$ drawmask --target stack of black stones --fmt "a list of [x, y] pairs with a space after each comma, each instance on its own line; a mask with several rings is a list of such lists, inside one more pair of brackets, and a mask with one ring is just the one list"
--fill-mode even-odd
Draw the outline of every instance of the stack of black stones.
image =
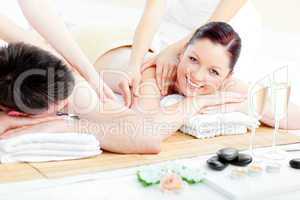
[[214, 156], [207, 160], [208, 167], [214, 170], [220, 171], [226, 168], [229, 164], [242, 167], [245, 166], [246, 166], [252, 162], [252, 158], [250, 155], [242, 153], [238, 153], [240, 152], [236, 149], [234, 148], [224, 148], [217, 151], [216, 156]]

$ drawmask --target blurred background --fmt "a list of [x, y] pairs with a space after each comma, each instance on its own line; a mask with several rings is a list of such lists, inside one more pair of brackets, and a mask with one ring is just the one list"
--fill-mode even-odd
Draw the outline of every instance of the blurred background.
[[[142, 11], [145, 0], [55, 0], [58, 8], [65, 12], [65, 16], [72, 14], [76, 14], [78, 18], [72, 18], [75, 19], [81, 19], [80, 21], [87, 19], [91, 19], [91, 16], [105, 16], [111, 18], [112, 14], [114, 16], [113, 19], [118, 19], [128, 21], [128, 19], [135, 19], [131, 17], [138, 14]], [[300, 19], [300, 14], [299, 10], [300, 6], [300, 0], [252, 0], [253, 3], [260, 15], [264, 26], [276, 31], [279, 31], [300, 33], [300, 24], [298, 20]], [[6, 14], [16, 19], [21, 23], [25, 24], [23, 20], [19, 19], [21, 14], [17, 8], [17, 3], [13, 0], [0, 0], [1, 6], [1, 12]], [[114, 11], [110, 10], [113, 6]], [[88, 10], [91, 12], [84, 12]], [[107, 9], [100, 9], [105, 8]]]
[[[295, 91], [300, 91], [300, 80], [297, 79], [300, 72], [300, 26], [300, 11], [299, 13], [300, 4], [300, 0], [252, 0], [257, 11], [262, 25], [261, 38], [261, 47], [254, 65], [247, 69], [243, 68], [243, 72], [239, 74], [239, 78], [250, 81], [256, 78], [258, 74], [261, 75], [268, 73], [277, 68], [286, 65], [290, 66], [290, 79], [292, 83], [292, 97], [295, 101], [300, 102], [300, 92], [298, 95]], [[54, 0], [58, 11], [65, 21], [69, 28], [90, 24], [97, 24], [102, 25], [109, 24], [124, 25], [134, 27], [138, 22], [139, 18], [142, 13], [145, 0]], [[1, 12], [12, 19], [24, 28], [29, 28], [18, 6], [16, 1], [6, 0], [0, 0]]]

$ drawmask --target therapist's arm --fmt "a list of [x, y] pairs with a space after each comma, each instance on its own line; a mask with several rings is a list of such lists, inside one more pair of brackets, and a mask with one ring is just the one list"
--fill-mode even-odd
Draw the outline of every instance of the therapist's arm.
[[108, 88], [94, 68], [90, 62], [73, 39], [62, 19], [58, 15], [55, 10], [53, 3], [49, 0], [19, 0], [19, 4], [22, 10], [24, 15], [32, 26], [52, 45], [54, 49], [58, 52], [90, 83], [97, 92], [99, 96], [103, 99], [114, 98], [113, 92]]
[[7, 17], [3, 15], [0, 15], [0, 39], [8, 43], [21, 42], [27, 43], [30, 44], [37, 46], [41, 46], [47, 44], [41, 41], [43, 40], [38, 36], [25, 30], [19, 26], [13, 21]]
[[[221, 0], [220, 2], [209, 19], [208, 22], [214, 22], [212, 21], [221, 22], [229, 22], [237, 13], [244, 5], [247, 1], [248, 0]], [[182, 50], [190, 39], [193, 34], [193, 32], [188, 35], [174, 44], [173, 48], [174, 48], [178, 51]], [[197, 25], [199, 26], [203, 25], [201, 24]], [[197, 28], [199, 27], [194, 27]]]
[[[146, 3], [143, 14], [136, 29], [133, 41], [132, 51], [130, 56], [128, 70], [133, 72], [133, 76], [140, 74], [140, 68], [143, 63], [144, 57], [150, 48], [153, 38], [158, 28], [165, 10], [165, 4], [166, 4], [165, 0], [147, 0]], [[140, 76], [132, 78], [137, 78], [134, 83], [133, 88], [134, 92], [137, 92], [137, 85], [140, 81]]]

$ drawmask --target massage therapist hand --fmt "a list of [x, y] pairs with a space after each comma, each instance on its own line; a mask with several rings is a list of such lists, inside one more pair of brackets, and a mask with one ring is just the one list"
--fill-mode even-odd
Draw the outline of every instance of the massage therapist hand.
[[138, 96], [138, 90], [139, 84], [141, 80], [141, 74], [139, 70], [134, 71], [134, 68], [128, 68], [131, 69], [124, 72], [117, 72], [111, 71], [113, 72], [106, 72], [104, 76], [103, 76], [106, 83], [111, 87], [113, 91], [120, 94], [124, 97], [125, 104], [128, 108], [132, 105], [133, 99], [134, 96]]
[[168, 90], [171, 85], [172, 85], [174, 80], [176, 76], [177, 68], [179, 61], [179, 52], [176, 48], [171, 45], [172, 46], [169, 46], [158, 54], [157, 56], [151, 58], [145, 62], [142, 68], [143, 69], [145, 69], [154, 65], [156, 65], [156, 77], [157, 83], [161, 93], [161, 95], [167, 95]]
[[127, 73], [126, 71], [127, 77], [128, 75], [127, 80], [124, 80], [119, 83], [119, 86], [122, 91], [123, 94], [125, 99], [125, 105], [129, 107], [132, 105], [133, 97], [134, 96], [139, 96], [138, 92], [139, 90], [139, 85], [141, 81], [141, 73], [139, 69], [138, 70], [134, 70], [136, 68], [130, 67], [128, 68], [133, 70], [129, 70]]

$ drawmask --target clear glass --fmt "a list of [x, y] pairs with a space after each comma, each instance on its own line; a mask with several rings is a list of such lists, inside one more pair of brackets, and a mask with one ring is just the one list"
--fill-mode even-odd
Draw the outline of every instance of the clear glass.
[[288, 78], [288, 67], [284, 67], [277, 69], [273, 74], [273, 76], [271, 84], [271, 94], [272, 114], [273, 112], [275, 122], [273, 134], [272, 145], [271, 151], [266, 154], [266, 157], [271, 159], [274, 160], [280, 160], [285, 158], [285, 152], [278, 149], [277, 147], [277, 143], [279, 132], [279, 128], [281, 120], [287, 116], [288, 106], [291, 88], [290, 85]]
[[[264, 105], [265, 104], [269, 89], [268, 85], [269, 81], [269, 76], [267, 76], [262, 79], [256, 82], [250, 87], [248, 95], [248, 114], [252, 117], [257, 119], [258, 121], [262, 117]], [[254, 127], [251, 127], [251, 133], [250, 138], [249, 151], [254, 160], [255, 159], [254, 150], [254, 141], [256, 133], [256, 126], [252, 126]]]

